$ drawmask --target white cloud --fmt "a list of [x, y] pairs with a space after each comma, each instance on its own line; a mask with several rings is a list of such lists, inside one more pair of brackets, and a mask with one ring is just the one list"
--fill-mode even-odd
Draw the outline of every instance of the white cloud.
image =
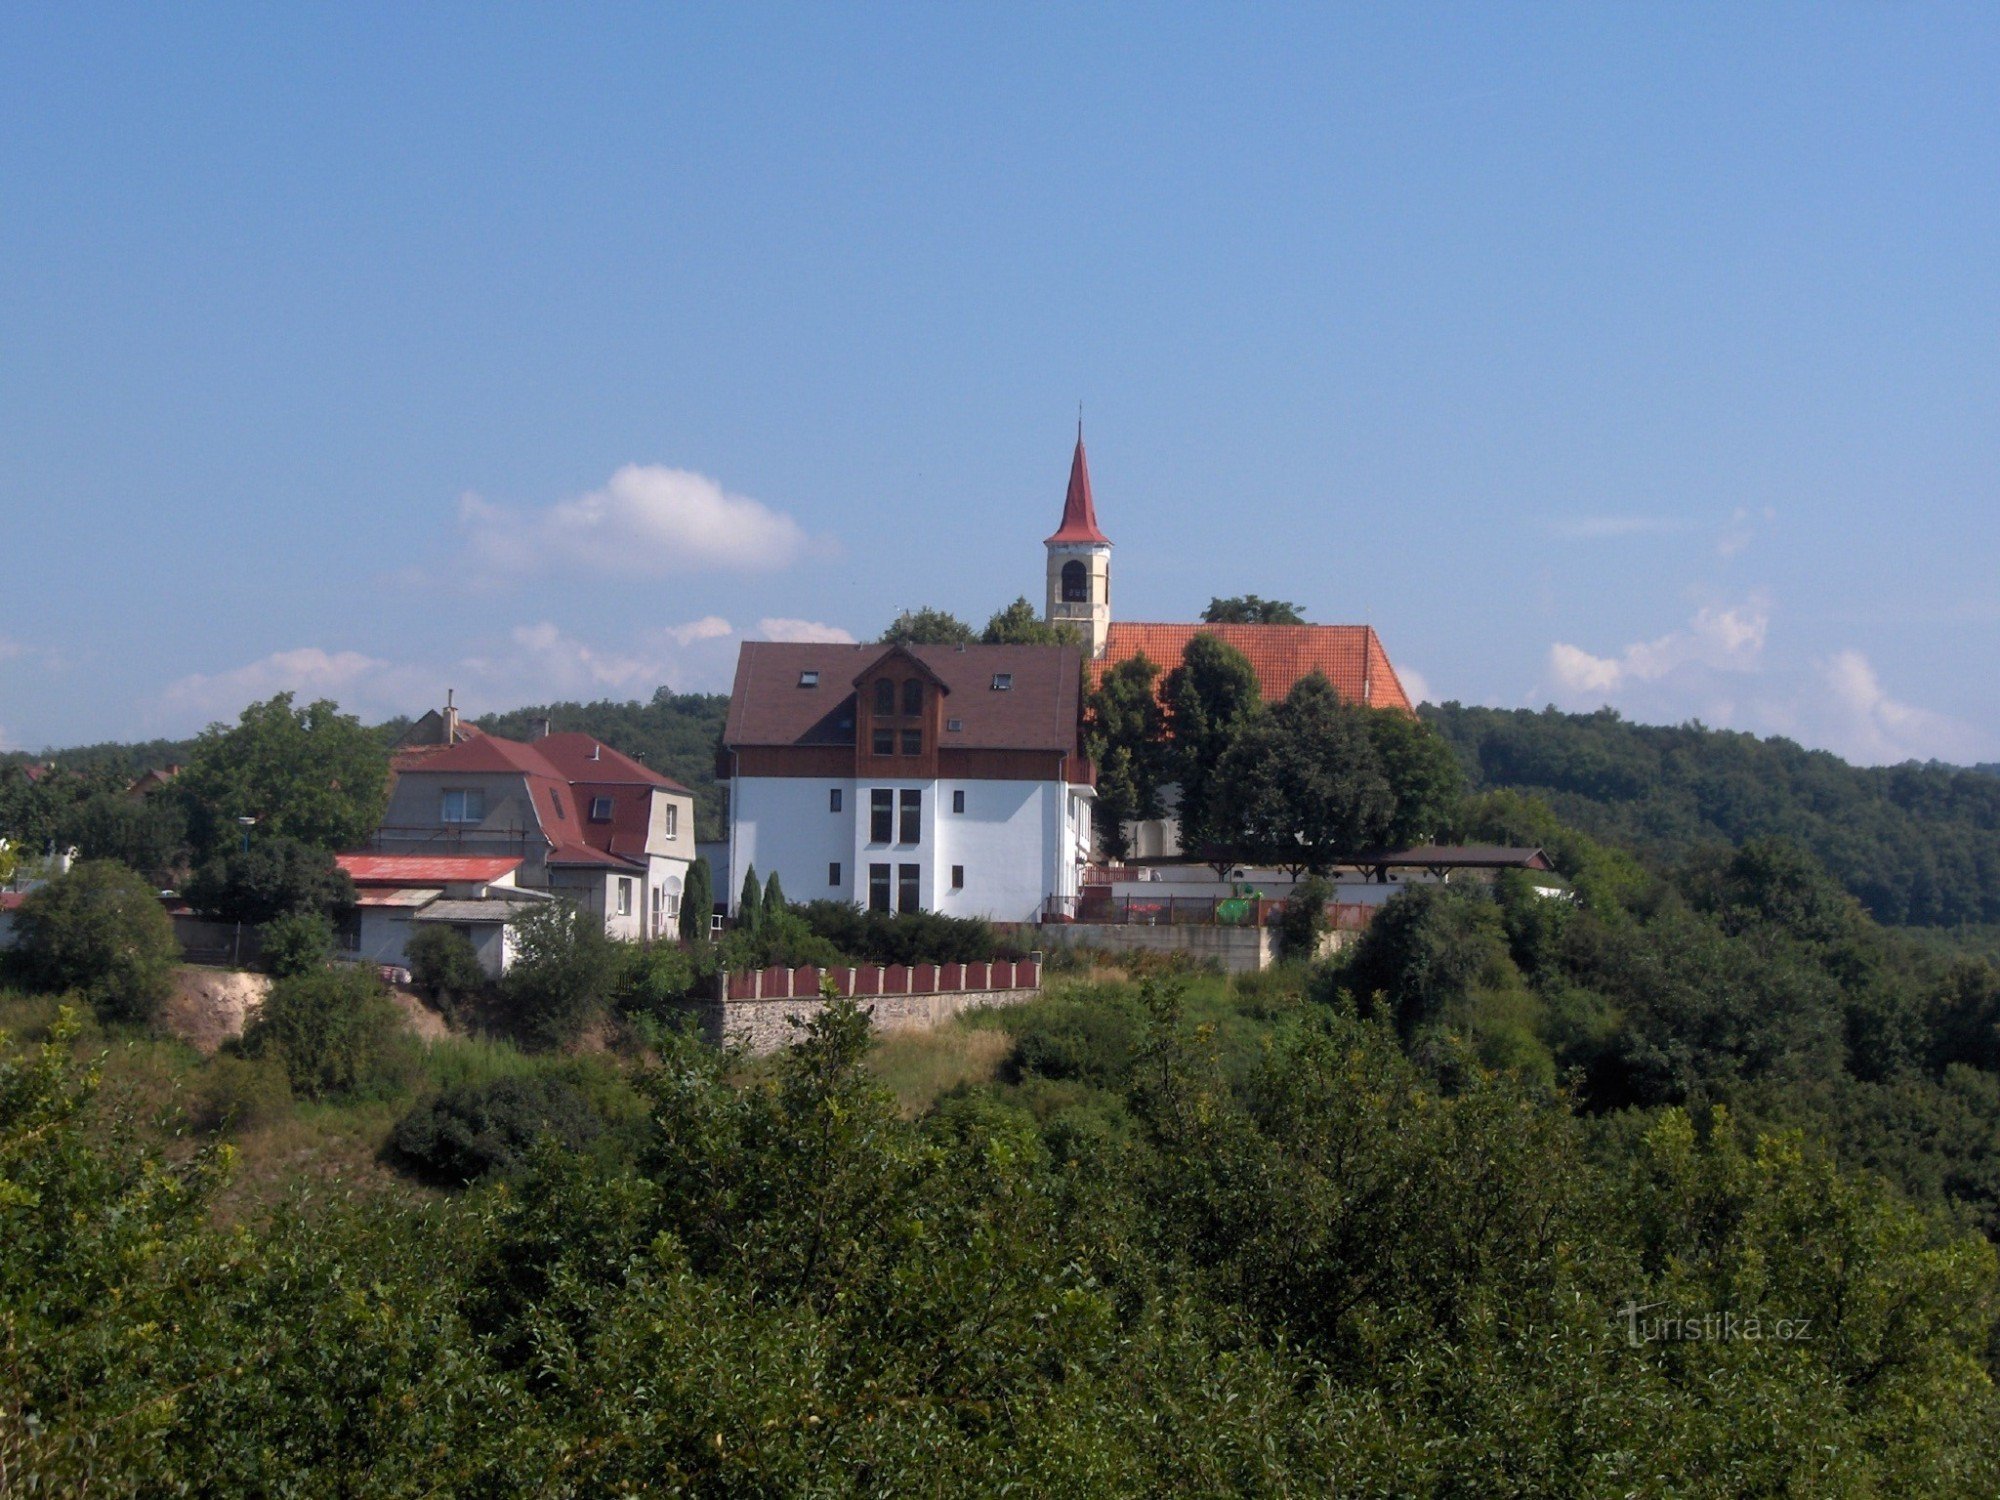
[[174, 725], [189, 728], [220, 720], [233, 720], [245, 705], [290, 690], [304, 700], [330, 698], [348, 711], [379, 718], [402, 712], [409, 701], [425, 701], [433, 692], [434, 678], [417, 667], [383, 661], [352, 650], [329, 652], [316, 647], [280, 651], [237, 668], [214, 674], [191, 674], [168, 685], [161, 695], [155, 712]]
[[442, 703], [446, 689], [457, 689], [459, 702], [472, 714], [561, 699], [646, 697], [663, 684], [679, 691], [728, 691], [739, 645], [744, 638], [852, 642], [852, 634], [822, 622], [777, 618], [761, 619], [753, 633], [740, 632], [722, 616], [710, 615], [622, 635], [609, 647], [582, 638], [547, 620], [513, 626], [490, 650], [452, 660], [421, 662], [383, 660], [358, 651], [303, 648], [278, 652], [231, 670], [186, 676], [168, 686], [149, 708], [154, 732], [183, 733], [217, 720], [233, 720], [245, 705], [288, 689], [307, 699], [327, 697], [368, 721], [418, 713]]
[[1632, 682], [1655, 682], [1689, 667], [1731, 672], [1755, 671], [1767, 639], [1770, 617], [1768, 604], [1757, 596], [1732, 607], [1704, 606], [1685, 627], [1650, 641], [1630, 644], [1616, 657], [1598, 656], [1569, 643], [1555, 642], [1549, 651], [1549, 668], [1557, 688], [1571, 698], [1610, 695]]
[[678, 644], [687, 645], [696, 641], [718, 639], [731, 635], [734, 631], [729, 621], [719, 616], [709, 615], [684, 625], [668, 627], [664, 633]]
[[710, 571], [758, 571], [786, 568], [804, 553], [809, 539], [797, 522], [753, 499], [727, 492], [714, 480], [694, 472], [657, 465], [628, 464], [616, 471], [604, 487], [537, 510], [500, 506], [468, 492], [459, 501], [458, 518], [476, 573], [486, 578], [516, 577], [553, 568], [641, 577]]
[[0, 662], [18, 658], [26, 654], [28, 648], [23, 644], [8, 637], [0, 637]]
[[1398, 664], [1395, 669], [1395, 673], [1411, 703], [1418, 704], [1435, 701], [1432, 689], [1426, 677], [1415, 669], [1406, 664]]
[[800, 619], [766, 617], [758, 621], [754, 638], [768, 641], [849, 644], [855, 643], [856, 637], [844, 629], [819, 622]]
[[1876, 764], [1935, 758], [1963, 763], [1980, 758], [1979, 736], [1968, 726], [1945, 715], [1900, 702], [1888, 695], [1868, 658], [1859, 650], [1845, 649], [1816, 664], [1817, 674], [1826, 692], [1809, 718], [1818, 731], [1814, 738], [1853, 762]]

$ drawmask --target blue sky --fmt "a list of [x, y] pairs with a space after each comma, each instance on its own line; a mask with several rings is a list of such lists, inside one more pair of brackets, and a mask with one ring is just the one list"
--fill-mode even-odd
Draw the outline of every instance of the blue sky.
[[738, 641], [759, 635], [874, 634], [900, 607], [934, 603], [976, 620], [1040, 583], [1080, 399], [1120, 617], [1189, 620], [1214, 593], [1290, 597], [1318, 622], [1369, 622], [1433, 698], [1587, 708], [1785, 733], [1863, 760], [2000, 758], [2000, 360], [2000, 17], [1976, 7], [428, 7], [11, 8], [0, 19], [0, 543], [12, 607], [0, 615], [0, 744], [22, 747], [189, 731], [286, 686], [372, 717], [423, 710], [451, 687], [474, 712], [549, 698], [725, 688]]

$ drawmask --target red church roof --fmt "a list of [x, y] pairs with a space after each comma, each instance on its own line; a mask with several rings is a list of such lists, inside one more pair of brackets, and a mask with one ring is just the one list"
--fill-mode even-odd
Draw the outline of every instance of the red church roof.
[[1162, 679], [1180, 663], [1187, 644], [1197, 633], [1217, 636], [1244, 654], [1256, 672], [1263, 698], [1271, 704], [1283, 698], [1295, 683], [1317, 669], [1345, 699], [1379, 708], [1414, 710], [1378, 638], [1371, 626], [1113, 623], [1109, 627], [1105, 655], [1089, 664], [1093, 689], [1113, 664], [1142, 653], [1161, 667]]
[[1080, 424], [1061, 524], [1057, 531], [1046, 539], [1046, 544], [1069, 543], [1111, 544], [1099, 528], [1096, 521]]

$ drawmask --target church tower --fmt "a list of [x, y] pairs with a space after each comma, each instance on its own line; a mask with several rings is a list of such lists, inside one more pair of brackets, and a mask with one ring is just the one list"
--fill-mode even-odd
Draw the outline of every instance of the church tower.
[[1098, 528], [1094, 511], [1080, 421], [1061, 525], [1045, 542], [1047, 553], [1046, 621], [1051, 624], [1069, 624], [1076, 628], [1093, 659], [1105, 655], [1110, 621], [1109, 571], [1112, 543]]

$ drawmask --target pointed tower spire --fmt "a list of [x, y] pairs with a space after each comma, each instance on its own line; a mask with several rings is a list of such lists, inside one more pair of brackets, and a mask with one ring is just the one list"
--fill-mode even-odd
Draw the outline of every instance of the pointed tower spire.
[[1083, 543], [1109, 545], [1109, 540], [1098, 527], [1095, 515], [1082, 432], [1082, 421], [1079, 415], [1077, 438], [1061, 524], [1056, 532], [1044, 540], [1046, 544]]
[[1110, 588], [1109, 569], [1112, 543], [1097, 526], [1079, 413], [1078, 430], [1062, 521], [1057, 531], [1045, 540], [1047, 595], [1045, 622], [1075, 627], [1093, 659], [1105, 655], [1110, 625]]

